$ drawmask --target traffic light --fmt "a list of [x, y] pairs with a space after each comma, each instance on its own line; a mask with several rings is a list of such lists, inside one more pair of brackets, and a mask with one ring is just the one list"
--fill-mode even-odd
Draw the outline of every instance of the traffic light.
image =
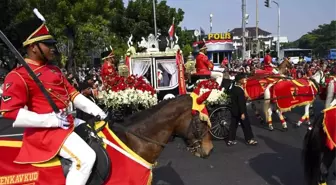
[[270, 7], [270, 0], [265, 0], [265, 7]]

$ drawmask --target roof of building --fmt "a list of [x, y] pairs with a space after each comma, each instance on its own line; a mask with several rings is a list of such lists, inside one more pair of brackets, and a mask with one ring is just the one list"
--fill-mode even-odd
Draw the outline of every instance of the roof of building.
[[[232, 36], [241, 36], [242, 34], [242, 28], [235, 28], [230, 31], [230, 32]], [[256, 34], [256, 27], [247, 27], [245, 28], [248, 33], [249, 36], [255, 36]], [[271, 35], [271, 33], [259, 28], [258, 29], [258, 35], [261, 36], [261, 35], [263, 36], [267, 36]]]

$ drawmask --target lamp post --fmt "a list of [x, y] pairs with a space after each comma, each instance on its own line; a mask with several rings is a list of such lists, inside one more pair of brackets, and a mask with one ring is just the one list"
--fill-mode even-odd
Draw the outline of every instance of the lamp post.
[[261, 58], [259, 57], [260, 51], [259, 53], [260, 49], [259, 49], [260, 47], [259, 41], [259, 37], [258, 30], [259, 32], [259, 27], [258, 23], [259, 25], [259, 21], [258, 18], [259, 20], [258, 7], [258, 1], [260, 0], [256, 0], [256, 33], [257, 45], [257, 49], [256, 47], [257, 52], [256, 55], [257, 53], [257, 58]]
[[242, 0], [242, 59], [244, 60], [246, 57], [246, 44], [245, 35], [246, 29], [245, 31], [246, 23], [245, 19], [246, 11], [246, 0]]
[[211, 12], [210, 17], [210, 33], [212, 33], [212, 20], [213, 14]]
[[277, 47], [276, 45], [277, 49], [277, 56], [279, 61], [280, 59], [280, 7], [278, 2], [274, 1], [271, 1], [276, 4], [278, 8], [278, 21], [277, 36]]
[[156, 0], [153, 0], [153, 9], [154, 23], [155, 39], [157, 36], [157, 31], [156, 16], [156, 5], [155, 7], [156, 3]]

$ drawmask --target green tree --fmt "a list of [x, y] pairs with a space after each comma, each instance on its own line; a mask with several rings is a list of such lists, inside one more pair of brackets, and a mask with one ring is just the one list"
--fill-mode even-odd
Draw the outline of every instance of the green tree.
[[320, 56], [324, 56], [327, 54], [328, 50], [332, 48], [336, 48], [336, 44], [335, 40], [336, 36], [336, 20], [332, 20], [330, 24], [326, 24], [320, 25], [315, 29], [302, 36], [301, 38], [293, 42], [288, 43], [283, 46], [283, 48], [293, 48], [293, 47], [305, 49], [312, 49], [314, 54]]

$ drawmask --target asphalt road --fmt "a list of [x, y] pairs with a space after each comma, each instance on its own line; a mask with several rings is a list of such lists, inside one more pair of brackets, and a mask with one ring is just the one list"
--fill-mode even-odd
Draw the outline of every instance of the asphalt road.
[[[286, 133], [281, 131], [281, 125], [278, 118], [273, 114], [274, 125], [277, 129], [271, 132], [264, 128], [255, 117], [251, 113], [250, 119], [253, 125], [253, 131], [259, 143], [258, 146], [249, 146], [245, 145], [241, 128], [238, 129], [238, 144], [231, 147], [227, 147], [224, 141], [213, 141], [214, 145], [214, 150], [209, 158], [203, 159], [192, 156], [186, 149], [182, 140], [176, 139], [167, 146], [160, 157], [158, 162], [158, 166], [154, 171], [154, 181], [153, 185], [304, 185], [303, 174], [301, 159], [301, 154], [303, 139], [307, 129], [306, 124], [297, 129], [294, 125], [300, 118], [304, 110], [300, 107], [291, 112], [285, 114], [289, 121], [289, 129]], [[315, 112], [322, 110], [322, 106], [321, 102], [317, 102], [314, 106]], [[335, 180], [335, 176], [330, 175], [331, 181], [330, 185], [336, 185]]]
[[[277, 116], [273, 115], [275, 130], [271, 132], [260, 123], [251, 112], [250, 117], [254, 134], [259, 143], [257, 146], [246, 146], [243, 140], [243, 133], [239, 127], [237, 135], [239, 143], [231, 147], [227, 147], [224, 141], [213, 141], [214, 145], [214, 150], [209, 158], [205, 159], [198, 158], [193, 156], [188, 152], [182, 140], [178, 138], [168, 144], [158, 160], [158, 166], [154, 170], [154, 174], [153, 185], [304, 185], [301, 158], [302, 141], [308, 126], [303, 125], [299, 128], [294, 127], [294, 123], [298, 121], [303, 113], [303, 108], [297, 108], [290, 112], [284, 114], [288, 119], [289, 130], [286, 132], [281, 132], [281, 125]], [[321, 102], [316, 102], [314, 108], [316, 113], [322, 110], [322, 106]], [[10, 124], [1, 121], [0, 128], [3, 131], [5, 127], [10, 127]], [[330, 185], [336, 185], [335, 179], [335, 175], [330, 175], [331, 181]], [[16, 133], [20, 133], [23, 129], [16, 129], [14, 132], [11, 128], [11, 134]], [[0, 135], [9, 133], [0, 132]]]

